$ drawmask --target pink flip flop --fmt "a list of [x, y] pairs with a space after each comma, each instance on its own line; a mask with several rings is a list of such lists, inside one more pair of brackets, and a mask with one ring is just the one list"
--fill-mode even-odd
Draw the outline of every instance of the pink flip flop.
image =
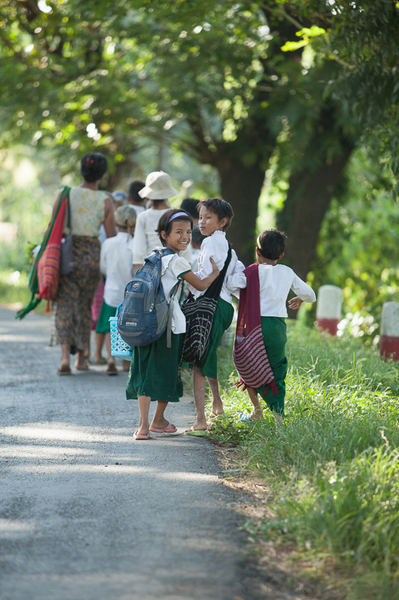
[[138, 431], [136, 431], [133, 436], [134, 440], [146, 440], [150, 439], [150, 433], [146, 434], [138, 434]]
[[160, 428], [150, 427], [150, 431], [152, 432], [159, 433], [174, 433], [178, 430], [177, 429], [171, 422], [168, 422], [168, 425], [164, 428]]

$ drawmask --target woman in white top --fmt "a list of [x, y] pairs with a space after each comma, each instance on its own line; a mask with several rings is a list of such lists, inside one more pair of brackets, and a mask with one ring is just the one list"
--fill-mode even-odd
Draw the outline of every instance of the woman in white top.
[[[157, 171], [149, 174], [146, 179], [146, 186], [138, 192], [142, 198], [146, 198], [152, 201], [152, 207], [137, 215], [136, 227], [133, 245], [134, 264], [135, 270], [144, 264], [145, 257], [149, 256], [154, 249], [160, 247], [160, 243], [159, 238], [156, 232], [160, 218], [170, 207], [167, 200], [177, 194], [179, 191], [172, 187], [170, 175], [162, 171]], [[191, 250], [189, 246], [182, 255], [186, 260], [191, 261]]]
[[[69, 194], [69, 200], [71, 219], [71, 229], [73, 237], [73, 270], [70, 274], [61, 276], [56, 298], [55, 319], [56, 338], [61, 345], [61, 363], [57, 374], [66, 375], [71, 374], [70, 363], [70, 354], [77, 354], [74, 368], [85, 371], [88, 367], [85, 357], [85, 350], [89, 345], [91, 321], [91, 304], [100, 279], [99, 261], [100, 257], [100, 244], [98, 240], [99, 227], [103, 223], [108, 238], [116, 235], [112, 201], [108, 192], [98, 191], [99, 184], [107, 169], [107, 160], [101, 153], [92, 153], [83, 157], [81, 164], [82, 183], [76, 187], [72, 187]], [[58, 198], [53, 206], [57, 207]]]

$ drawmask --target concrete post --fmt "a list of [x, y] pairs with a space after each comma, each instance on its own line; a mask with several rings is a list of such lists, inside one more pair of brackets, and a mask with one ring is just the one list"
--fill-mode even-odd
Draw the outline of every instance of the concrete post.
[[395, 361], [399, 361], [399, 303], [395, 302], [387, 302], [383, 304], [381, 323], [380, 350], [380, 356], [384, 358], [385, 360], [391, 358]]
[[319, 288], [317, 297], [316, 318], [316, 326], [329, 333], [336, 336], [338, 324], [341, 318], [342, 300], [342, 290], [340, 287], [332, 285], [324, 285]]

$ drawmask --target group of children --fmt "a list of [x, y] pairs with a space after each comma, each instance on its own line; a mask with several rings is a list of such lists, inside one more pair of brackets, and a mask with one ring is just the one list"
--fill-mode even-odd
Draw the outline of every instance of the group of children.
[[[178, 209], [170, 209], [166, 201], [177, 193], [167, 173], [157, 172], [149, 175], [139, 194], [152, 201], [152, 207], [138, 215], [135, 224], [136, 228], [132, 246], [130, 241], [134, 220], [128, 206], [116, 209], [115, 217], [119, 232], [117, 236], [106, 241], [101, 252], [101, 269], [106, 275], [104, 302], [99, 321], [103, 323], [123, 298], [115, 292], [121, 289], [120, 282], [130, 280], [129, 274], [142, 265], [146, 256], [155, 248], [161, 245], [173, 252], [162, 257], [161, 280], [166, 299], [170, 303], [172, 292], [179, 282], [185, 282], [186, 287], [197, 299], [216, 278], [226, 262], [229, 249], [226, 232], [234, 216], [232, 206], [224, 200], [209, 198], [201, 202], [194, 201], [198, 212], [198, 243], [203, 241], [193, 260], [191, 245], [194, 220], [183, 205]], [[315, 292], [288, 267], [276, 264], [284, 255], [286, 237], [284, 233], [271, 229], [263, 231], [257, 239], [255, 251], [259, 268], [261, 326], [263, 338], [277, 388], [273, 385], [273, 390], [246, 388], [254, 409], [248, 419], [262, 418], [263, 411], [257, 394], [263, 394], [267, 404], [277, 419], [283, 419], [287, 360], [285, 354], [286, 334], [287, 300], [290, 289], [297, 295], [288, 302], [290, 309], [298, 309], [303, 301], [315, 302]], [[126, 393], [128, 399], [138, 399], [140, 423], [133, 437], [137, 440], [149, 440], [151, 432], [174, 433], [178, 429], [163, 415], [169, 402], [178, 402], [183, 393], [180, 375], [182, 342], [185, 329], [184, 316], [174, 303], [171, 347], [167, 347], [166, 332], [156, 341], [146, 346], [134, 348], [130, 365]], [[212, 406], [208, 421], [219, 417], [223, 412], [217, 373], [217, 349], [224, 333], [231, 324], [234, 313], [232, 295], [239, 296], [239, 290], [246, 287], [245, 267], [232, 250], [213, 321], [208, 348], [201, 362], [193, 370], [196, 417], [194, 424], [185, 434], [201, 437], [207, 434], [207, 419], [205, 413], [205, 380], [207, 379], [212, 397]], [[158, 401], [153, 418], [149, 423], [149, 410], [151, 401]], [[117, 253], [124, 247], [126, 260], [116, 260]], [[112, 273], [107, 264], [113, 264]], [[191, 267], [195, 260], [196, 268]]]

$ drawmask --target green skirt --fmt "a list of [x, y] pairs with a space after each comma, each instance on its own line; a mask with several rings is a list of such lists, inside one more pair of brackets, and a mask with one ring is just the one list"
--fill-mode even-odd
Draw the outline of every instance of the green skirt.
[[103, 301], [99, 315], [96, 327], [96, 333], [106, 334], [110, 332], [110, 327], [109, 318], [115, 316], [117, 307], [112, 307], [107, 304]]
[[166, 336], [166, 330], [159, 339], [153, 343], [146, 346], [134, 347], [127, 384], [126, 393], [126, 399], [135, 399], [139, 396], [149, 396], [153, 401], [158, 400], [168, 402], [178, 402], [183, 395], [183, 387], [180, 375], [179, 365], [182, 346], [182, 334], [172, 334], [172, 347], [167, 349]]
[[[271, 367], [274, 375], [278, 391], [277, 395], [273, 395], [271, 388], [266, 392], [264, 399], [272, 411], [284, 416], [285, 382], [287, 371], [287, 359], [285, 355], [285, 348], [287, 340], [286, 325], [285, 319], [280, 317], [261, 317], [261, 325], [263, 338]], [[265, 385], [256, 391], [262, 396], [265, 390]]]
[[230, 325], [234, 315], [234, 310], [233, 305], [219, 298], [212, 326], [209, 345], [201, 366], [201, 373], [205, 376], [213, 379], [217, 379], [217, 349], [220, 344], [223, 335]]

